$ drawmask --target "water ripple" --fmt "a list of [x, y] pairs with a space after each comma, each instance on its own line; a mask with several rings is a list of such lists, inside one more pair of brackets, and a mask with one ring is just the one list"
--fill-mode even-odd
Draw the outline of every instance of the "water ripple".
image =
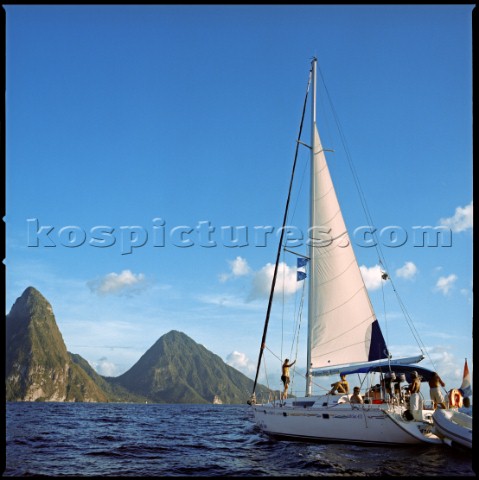
[[474, 476], [471, 454], [444, 446], [391, 448], [383, 447], [366, 447], [342, 444], [319, 444], [273, 440], [261, 433], [254, 423], [248, 406], [210, 405], [199, 405], [40, 403], [6, 403], [6, 465], [4, 476], [207, 476], [212, 477], [235, 476], [241, 477], [264, 476], [409, 476], [413, 457], [415, 471], [424, 476]]

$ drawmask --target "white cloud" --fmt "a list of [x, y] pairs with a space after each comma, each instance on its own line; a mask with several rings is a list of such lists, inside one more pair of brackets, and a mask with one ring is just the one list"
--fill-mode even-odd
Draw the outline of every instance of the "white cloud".
[[441, 292], [445, 295], [447, 295], [453, 286], [454, 282], [458, 279], [457, 275], [453, 274], [450, 275], [446, 277], [443, 276], [439, 278], [436, 284], [436, 290], [440, 291]]
[[232, 271], [235, 276], [241, 276], [246, 275], [250, 273], [250, 268], [247, 263], [246, 260], [241, 257], [237, 256], [235, 260], [230, 262]]
[[471, 203], [464, 207], [457, 207], [453, 216], [446, 218], [441, 218], [439, 222], [441, 225], [449, 227], [454, 232], [460, 232], [472, 228], [473, 224], [473, 203], [471, 200]]
[[256, 367], [254, 363], [249, 360], [247, 356], [243, 353], [236, 351], [234, 351], [228, 355], [226, 359], [226, 363], [236, 369], [240, 371], [246, 375], [250, 375], [256, 371]]
[[107, 359], [106, 357], [101, 357], [97, 362], [91, 362], [92, 366], [95, 370], [99, 374], [104, 376], [113, 377], [118, 375], [118, 370], [115, 364]]
[[100, 295], [118, 294], [122, 295], [136, 293], [148, 287], [148, 283], [144, 274], [141, 273], [135, 274], [129, 270], [124, 270], [118, 274], [113, 272], [108, 274], [103, 277], [89, 281], [87, 283], [91, 291]]
[[[294, 293], [302, 287], [303, 282], [297, 280], [297, 267], [290, 267], [282, 261], [278, 266], [278, 270], [275, 287], [275, 291], [276, 293], [280, 292], [286, 295], [290, 295]], [[268, 297], [270, 293], [275, 266], [273, 264], [269, 263], [260, 270], [254, 273], [251, 292], [248, 300], [252, 300], [260, 298]]]
[[413, 262], [407, 261], [404, 266], [396, 270], [396, 275], [399, 277], [406, 279], [413, 279], [417, 273], [418, 271], [417, 267], [416, 266]]
[[380, 266], [376, 265], [372, 267], [367, 267], [363, 265], [359, 267], [367, 289], [370, 290], [375, 290], [381, 287], [382, 277], [382, 270]]
[[231, 273], [223, 274], [220, 275], [220, 281], [224, 282], [232, 278], [243, 276], [245, 276], [251, 273], [251, 269], [245, 259], [239, 256], [235, 260], [229, 261]]

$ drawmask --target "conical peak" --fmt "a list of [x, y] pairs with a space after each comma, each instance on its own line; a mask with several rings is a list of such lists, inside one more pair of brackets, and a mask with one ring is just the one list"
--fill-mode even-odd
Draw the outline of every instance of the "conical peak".
[[34, 299], [47, 301], [43, 295], [35, 288], [31, 286], [30, 286], [25, 289], [20, 298], [24, 300]]
[[179, 331], [175, 330], [171, 330], [171, 331], [165, 334], [161, 337], [159, 338], [161, 339], [169, 341], [174, 340], [183, 339], [183, 340], [188, 338], [187, 335]]
[[44, 304], [48, 305], [51, 310], [51, 306], [47, 299], [35, 288], [29, 285], [22, 294], [19, 300], [28, 304]]
[[48, 301], [38, 290], [31, 286], [28, 286], [24, 291], [21, 296], [17, 299], [11, 309], [10, 314], [15, 316], [19, 315], [23, 316], [32, 314], [34, 311], [45, 310], [49, 313], [53, 314], [53, 310], [50, 303]]

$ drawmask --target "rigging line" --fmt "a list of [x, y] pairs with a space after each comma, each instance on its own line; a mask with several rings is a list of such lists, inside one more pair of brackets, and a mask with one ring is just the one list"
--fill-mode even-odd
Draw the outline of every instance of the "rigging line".
[[[296, 350], [295, 354], [294, 359], [296, 362], [298, 355], [299, 347], [300, 331], [302, 319], [302, 315], [304, 303], [305, 289], [305, 282], [303, 282], [301, 299], [298, 313], [297, 326], [297, 330], [295, 326], [296, 346]], [[293, 376], [296, 372], [296, 369], [293, 369]], [[292, 344], [291, 354], [292, 354], [293, 346]], [[294, 344], [294, 340], [293, 338], [293, 342]]]
[[[314, 377], [311, 380], [312, 386], [314, 386], [326, 391], [330, 391], [330, 387], [324, 387], [324, 386], [320, 384], [315, 382]], [[303, 374], [298, 371], [298, 375], [299, 377], [307, 379], [307, 375]]]
[[387, 278], [391, 284], [393, 291], [396, 296], [398, 303], [400, 307], [413, 336], [418, 346], [422, 353], [428, 356], [432, 363], [433, 363], [428, 354], [426, 347], [422, 341], [418, 332], [401, 298], [394, 285], [392, 278], [388, 274]]
[[286, 267], [285, 254], [283, 250], [282, 254], [283, 262], [282, 287], [282, 304], [281, 325], [281, 359], [283, 359], [283, 355], [284, 335], [284, 325], [285, 303], [285, 281]]
[[[318, 64], [318, 68], [329, 102], [337, 127], [346, 155], [350, 169], [352, 173], [354, 182], [358, 191], [359, 197], [365, 216], [371, 227], [374, 225], [370, 211], [367, 205], [366, 198], [359, 182], [359, 177], [353, 164], [351, 155], [348, 148], [345, 136], [342, 130], [341, 123], [335, 109], [320, 67]], [[419, 338], [419, 334], [414, 326], [405, 306], [400, 298], [399, 293], [394, 289], [395, 293], [404, 315], [416, 341], [418, 342], [418, 346], [422, 349], [425, 346]], [[375, 240], [375, 249], [380, 260], [383, 264], [387, 273], [388, 269], [386, 260], [382, 251], [381, 246], [374, 228], [370, 233]]]
[[265, 349], [268, 350], [271, 354], [273, 356], [281, 362], [279, 363], [282, 363], [282, 359], [275, 354], [270, 348], [265, 345]]
[[[358, 192], [361, 205], [367, 220], [371, 226], [374, 224], [367, 204], [365, 195], [360, 183], [358, 174], [352, 161], [352, 157], [340, 122], [339, 117], [334, 107], [331, 96], [327, 87], [321, 70], [318, 65], [319, 71], [335, 121], [346, 155], [347, 160]], [[371, 233], [376, 240], [375, 247], [379, 258], [384, 261], [384, 265], [387, 266], [380, 248], [380, 244], [374, 230]]]
[[[295, 336], [293, 337], [292, 346], [291, 353], [292, 351], [293, 347], [296, 337], [296, 353], [294, 358], [296, 360], [298, 356], [298, 352], [299, 336], [302, 318], [302, 315], [304, 307], [304, 303], [306, 286], [306, 282], [303, 280], [301, 288], [301, 293], [299, 297], [299, 304], [297, 309], [297, 313], [295, 322], [294, 327]], [[305, 268], [306, 272], [309, 272], [309, 264]], [[304, 257], [307, 258], [309, 257]]]
[[[267, 331], [271, 310], [278, 268], [279, 259], [281, 253], [284, 234], [288, 213], [294, 175], [296, 167], [299, 148], [300, 143], [296, 142], [295, 154], [290, 182], [284, 215], [283, 224], [279, 241], [277, 255], [268, 304], [265, 322], [258, 360], [257, 368], [253, 387], [252, 396], [255, 392], [263, 351], [266, 339]], [[307, 101], [312, 74], [312, 69], [311, 67], [309, 74], [306, 91], [301, 120], [299, 129], [298, 140], [301, 140], [301, 137], [307, 104]]]
[[293, 251], [286, 248], [282, 249], [287, 252], [295, 255], [310, 260], [310, 257], [303, 254], [299, 254], [299, 253]]
[[394, 292], [397, 298], [397, 300], [409, 326], [414, 337], [422, 353], [427, 355], [430, 358], [427, 352], [426, 347], [422, 341], [416, 328], [412, 320], [412, 319], [407, 311], [405, 306], [396, 289], [395, 288], [391, 278], [389, 277], [390, 282]]
[[301, 178], [294, 206], [292, 213], [289, 219], [292, 223], [295, 217], [302, 191], [303, 191], [303, 186], [305, 177], [308, 170], [307, 168], [309, 164], [308, 162], [304, 162], [303, 172]]
[[271, 392], [271, 391], [275, 392], [274, 391], [270, 386], [268, 377], [266, 363], [266, 359], [263, 363], [264, 369], [264, 374], [265, 376], [267, 389]]
[[[297, 360], [298, 349], [299, 331], [301, 320], [302, 311], [303, 305], [304, 293], [304, 289], [305, 283], [303, 282], [301, 290], [301, 297], [299, 300], [299, 305], [297, 309], [297, 314], [295, 309], [295, 319], [293, 327], [293, 338], [291, 343], [290, 354], [291, 359]], [[293, 351], [295, 344], [296, 341], [296, 352], [293, 357]], [[297, 298], [297, 294], [296, 296], [295, 301]]]
[[363, 209], [368, 221], [372, 220], [370, 213], [365, 200], [365, 196], [360, 184], [358, 175], [354, 166], [349, 150], [345, 136], [343, 132], [340, 120], [338, 115], [335, 109], [330, 95], [320, 68], [319, 69], [320, 73], [323, 83], [329, 102], [337, 127], [341, 140], [343, 144], [348, 162], [353, 175], [353, 179], [357, 187]]
[[[294, 296], [294, 304], [293, 319], [294, 319], [293, 326], [293, 338], [291, 344], [290, 354], [290, 358], [293, 358], [292, 356], [292, 352], [294, 343], [297, 321], [298, 323], [301, 307], [301, 299], [299, 295], [298, 296], [298, 292], [296, 289]], [[294, 357], [295, 361], [297, 357]], [[286, 249], [283, 250], [287, 251]], [[304, 281], [303, 284], [304, 286]]]

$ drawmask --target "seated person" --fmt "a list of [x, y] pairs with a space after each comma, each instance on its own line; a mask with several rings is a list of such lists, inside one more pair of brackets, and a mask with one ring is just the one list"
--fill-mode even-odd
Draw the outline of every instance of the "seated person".
[[360, 393], [360, 387], [355, 386], [353, 390], [353, 393], [350, 399], [350, 403], [355, 404], [360, 404], [364, 403], [363, 399]]
[[335, 383], [331, 384], [332, 390], [328, 393], [331, 394], [336, 394], [336, 392], [342, 394], [348, 394], [349, 392], [349, 385], [346, 379], [346, 375], [345, 374], [341, 374], [341, 380]]
[[375, 384], [377, 385], [373, 386], [367, 391], [366, 396], [371, 398], [374, 399], [380, 399], [381, 397], [381, 389], [380, 384]]

